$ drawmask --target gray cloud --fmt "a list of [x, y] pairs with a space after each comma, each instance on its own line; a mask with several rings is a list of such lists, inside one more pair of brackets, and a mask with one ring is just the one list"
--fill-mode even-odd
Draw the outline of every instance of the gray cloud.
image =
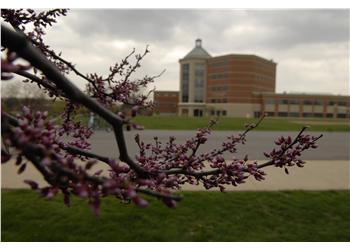
[[[349, 10], [240, 10], [218, 9], [205, 10], [159, 9], [150, 10], [142, 9], [128, 9], [88, 10], [72, 9], [68, 16], [60, 20], [59, 24], [50, 30], [47, 37], [48, 43], [58, 50], [62, 50], [67, 58], [77, 64], [80, 69], [85, 72], [93, 72], [106, 73], [109, 66], [129, 53], [135, 47], [140, 53], [149, 43], [152, 53], [145, 59], [144, 66], [138, 75], [147, 74], [156, 74], [166, 67], [167, 71], [156, 83], [157, 89], [178, 89], [178, 60], [194, 47], [194, 40], [198, 37], [203, 38], [203, 45], [211, 55], [217, 55], [236, 53], [245, 53], [256, 54], [278, 62], [277, 75], [277, 90], [282, 91], [323, 92], [321, 93], [349, 94], [348, 64], [349, 56]], [[79, 79], [72, 77], [79, 83]]]

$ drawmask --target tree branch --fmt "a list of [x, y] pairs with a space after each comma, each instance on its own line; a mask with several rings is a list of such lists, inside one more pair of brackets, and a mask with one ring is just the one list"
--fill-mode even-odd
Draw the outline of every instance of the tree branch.
[[[33, 81], [52, 91], [53, 92], [57, 92], [57, 88], [49, 82], [42, 79], [41, 79], [35, 75], [31, 74], [26, 71], [22, 70], [14, 72], [14, 73], [24, 77]], [[65, 97], [65, 94], [63, 93], [59, 93], [64, 97]]]
[[71, 154], [73, 154], [83, 156], [90, 158], [96, 159], [100, 161], [104, 162], [107, 164], [109, 164], [110, 158], [103, 156], [99, 155], [95, 153], [84, 150], [81, 149], [76, 147], [65, 144], [66, 145], [62, 145], [61, 148], [62, 149]]
[[[203, 177], [201, 176], [215, 175], [219, 174], [223, 171], [220, 169], [218, 169], [206, 171], [196, 172], [192, 172], [182, 169], [173, 169], [169, 170], [164, 170], [163, 173], [165, 173], [169, 175], [174, 174], [182, 174], [192, 176], [198, 178]], [[298, 142], [300, 137], [304, 131], [309, 127], [305, 126], [300, 130], [298, 134], [290, 144], [283, 150], [280, 152], [279, 157], [283, 156], [284, 153]], [[275, 161], [271, 160], [264, 163], [257, 165], [257, 169], [260, 169], [269, 166], [274, 165], [274, 162]], [[241, 135], [244, 135], [250, 130], [258, 126], [259, 124], [262, 120], [262, 118], [260, 118], [258, 123], [251, 128], [249, 128]], [[317, 137], [312, 141], [314, 142], [321, 138], [323, 135], [321, 133], [321, 135]], [[247, 172], [247, 169], [243, 171]]]
[[25, 36], [15, 31], [11, 30], [5, 26], [1, 24], [2, 45], [17, 53], [23, 58], [27, 60], [35, 67], [41, 70], [47, 78], [51, 81], [73, 101], [81, 104], [100, 116], [113, 127], [120, 154], [119, 159], [125, 162], [139, 175], [146, 176], [147, 172], [137, 164], [131, 160], [128, 154], [123, 132], [123, 121], [120, 117], [104, 107], [96, 101], [85, 94], [60, 72], [53, 63], [49, 61], [46, 57], [27, 40]]

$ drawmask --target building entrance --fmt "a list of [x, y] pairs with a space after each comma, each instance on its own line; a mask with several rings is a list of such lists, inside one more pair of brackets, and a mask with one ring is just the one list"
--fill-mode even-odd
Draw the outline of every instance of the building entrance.
[[194, 109], [193, 114], [195, 117], [202, 117], [203, 115], [203, 110], [199, 109]]

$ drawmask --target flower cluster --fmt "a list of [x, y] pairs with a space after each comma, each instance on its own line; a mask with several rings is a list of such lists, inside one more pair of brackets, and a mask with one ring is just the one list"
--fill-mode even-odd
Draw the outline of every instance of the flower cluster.
[[7, 22], [23, 31], [25, 30], [25, 25], [32, 23], [36, 27], [46, 27], [47, 25], [52, 26], [53, 23], [56, 23], [56, 17], [61, 15], [65, 16], [68, 10], [64, 9], [56, 9], [48, 11], [44, 11], [37, 14], [33, 9], [1, 9], [1, 17]]
[[37, 143], [41, 145], [45, 148], [54, 152], [59, 152], [60, 148], [61, 140], [57, 133], [58, 126], [54, 124], [53, 121], [48, 119], [48, 112], [42, 112], [38, 111], [34, 113], [29, 107], [23, 106], [23, 114], [17, 114], [18, 127], [13, 128], [14, 137], [18, 138], [18, 143], [22, 145], [29, 143]]
[[46, 178], [50, 186], [40, 188], [36, 182], [31, 180], [24, 180], [34, 190], [38, 192], [45, 198], [53, 198], [60, 190], [64, 195], [64, 203], [68, 206], [70, 206], [70, 196], [74, 195], [87, 200], [92, 210], [96, 214], [98, 214], [102, 198], [108, 195], [111, 195], [127, 203], [131, 201], [141, 208], [148, 206], [148, 202], [137, 193], [136, 185], [131, 182], [128, 175], [129, 169], [121, 164], [111, 160], [110, 163], [110, 173], [108, 177], [99, 177], [103, 171], [100, 170], [96, 172], [91, 176], [86, 173], [89, 171], [97, 161], [91, 160], [82, 165], [76, 163], [73, 157], [63, 158], [59, 157], [56, 155], [54, 160], [47, 155], [42, 159], [41, 164], [51, 171]]
[[[45, 179], [49, 186], [41, 187], [35, 181], [29, 180], [25, 180], [26, 184], [46, 198], [53, 198], [60, 190], [64, 195], [64, 203], [69, 206], [70, 197], [72, 194], [87, 199], [93, 211], [97, 214], [98, 212], [101, 198], [107, 195], [112, 195], [126, 202], [132, 201], [137, 205], [144, 208], [148, 203], [136, 191], [136, 187], [144, 187], [146, 182], [134, 181], [135, 174], [131, 173], [130, 168], [126, 165], [111, 159], [108, 163], [110, 167], [109, 175], [101, 178], [102, 170], [97, 171], [92, 174], [88, 173], [97, 162], [94, 158], [89, 160], [84, 163], [77, 163], [74, 156], [69, 154], [65, 154], [65, 146], [59, 133], [59, 126], [55, 125], [52, 120], [48, 120], [48, 112], [33, 112], [28, 108], [24, 106], [22, 115], [17, 115], [16, 126], [4, 129], [3, 137], [4, 143], [7, 147], [15, 147], [18, 151], [10, 153], [6, 150], [2, 150], [2, 163], [6, 162], [10, 159], [12, 155], [16, 155], [15, 165], [19, 166], [18, 174], [24, 172], [28, 164], [28, 160], [32, 162], [38, 169]], [[7, 123], [5, 116], [5, 123]]]
[[18, 58], [17, 54], [8, 50], [7, 50], [5, 54], [5, 57], [1, 59], [1, 80], [8, 80], [13, 78], [13, 74], [10, 74], [21, 70], [28, 70], [32, 67], [30, 65], [26, 65], [15, 63], [15, 62]]
[[[51, 60], [63, 73], [67, 73], [71, 70], [66, 64], [58, 59], [56, 53], [45, 43], [43, 38], [45, 34], [44, 29], [52, 25], [57, 22], [56, 18], [62, 16], [66, 16], [68, 9], [55, 9], [47, 11], [43, 11], [38, 13], [32, 9], [1, 9], [1, 16], [4, 20], [6, 22], [10, 23], [15, 29], [19, 30], [28, 37], [37, 48], [41, 50], [44, 55], [51, 59]], [[33, 70], [37, 73], [36, 69]]]
[[[227, 161], [223, 156], [224, 152], [236, 153], [238, 144], [242, 144], [246, 143], [246, 135], [248, 131], [256, 127], [256, 124], [246, 126], [246, 131], [237, 135], [232, 135], [227, 137], [227, 141], [223, 142], [221, 147], [205, 153], [197, 154], [198, 148], [208, 140], [212, 126], [216, 122], [212, 122], [206, 129], [199, 129], [194, 137], [189, 139], [183, 144], [175, 144], [175, 137], [170, 137], [168, 142], [164, 145], [155, 136], [153, 144], [141, 142], [139, 135], [136, 135], [135, 140], [139, 147], [140, 153], [136, 158], [140, 165], [144, 166], [148, 172], [157, 173], [157, 177], [162, 176], [161, 181], [156, 185], [161, 185], [173, 189], [179, 189], [180, 185], [187, 183], [199, 185], [201, 183], [207, 190], [218, 186], [221, 191], [225, 191], [225, 185], [233, 185], [242, 184], [250, 175], [259, 181], [264, 180], [266, 173], [260, 169], [266, 166], [273, 165], [281, 167], [286, 165], [291, 166], [295, 164], [302, 167], [305, 162], [299, 158], [304, 150], [317, 147], [316, 142], [321, 136], [315, 137], [302, 134], [303, 130], [299, 134], [293, 141], [290, 137], [281, 137], [275, 142], [281, 149], [274, 149], [270, 154], [264, 153], [272, 160], [266, 163], [258, 165], [257, 161], [251, 162], [248, 161], [248, 156], [241, 160], [233, 157], [231, 161]], [[170, 180], [166, 177], [173, 177]]]
[[[79, 121], [75, 121], [71, 118], [75, 116], [75, 111], [80, 107], [72, 102], [67, 101], [64, 110], [61, 115], [63, 122], [59, 128], [58, 131], [59, 136], [67, 136], [73, 139], [67, 143], [81, 149], [90, 150], [91, 143], [88, 140], [93, 133], [92, 129], [91, 129], [84, 125]], [[83, 160], [85, 157], [78, 157]]]
[[105, 78], [94, 73], [89, 75], [86, 89], [88, 94], [105, 106], [110, 108], [114, 103], [123, 104], [131, 107], [131, 116], [133, 117], [142, 109], [153, 109], [153, 103], [149, 99], [149, 95], [154, 91], [150, 91], [146, 94], [141, 94], [147, 86], [154, 81], [157, 76], [151, 76], [153, 77], [146, 76], [141, 79], [130, 79], [132, 74], [141, 66], [140, 62], [149, 51], [147, 48], [143, 55], [138, 54], [134, 56], [136, 61], [133, 65], [130, 61], [129, 63], [129, 58], [134, 52], [123, 59], [120, 64], [116, 64], [108, 70], [110, 70], [109, 75]]
[[313, 149], [317, 148], [316, 141], [322, 136], [314, 136], [299, 134], [297, 138], [295, 138], [293, 142], [290, 136], [286, 137], [282, 136], [275, 141], [275, 144], [279, 147], [273, 149], [270, 153], [264, 152], [264, 154], [267, 158], [271, 159], [271, 161], [276, 167], [285, 168], [285, 171], [288, 175], [288, 169], [285, 167], [290, 167], [296, 165], [299, 167], [303, 167], [305, 163], [300, 157], [301, 157], [302, 152], [306, 150], [311, 148]]

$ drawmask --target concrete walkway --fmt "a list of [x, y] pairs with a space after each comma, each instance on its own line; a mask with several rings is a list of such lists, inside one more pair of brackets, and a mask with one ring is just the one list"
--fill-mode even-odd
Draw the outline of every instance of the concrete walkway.
[[[350, 190], [350, 161], [344, 160], [336, 161], [308, 160], [304, 168], [292, 167], [289, 175], [285, 174], [283, 170], [272, 166], [265, 168], [265, 172], [267, 173], [266, 180], [259, 182], [253, 178], [249, 178], [247, 183], [239, 185], [238, 187], [228, 186], [226, 190], [231, 191], [235, 190], [240, 191], [261, 191], [284, 190]], [[29, 188], [23, 181], [24, 179], [34, 180], [39, 183], [41, 187], [47, 185], [41, 176], [34, 167], [28, 166], [25, 172], [20, 175], [17, 174], [18, 167], [14, 165], [14, 161], [1, 165], [1, 187], [4, 189], [8, 189]], [[197, 186], [185, 185], [182, 190], [204, 190], [203, 186]], [[94, 170], [103, 169], [107, 169], [103, 163], [99, 165], [95, 166]]]

